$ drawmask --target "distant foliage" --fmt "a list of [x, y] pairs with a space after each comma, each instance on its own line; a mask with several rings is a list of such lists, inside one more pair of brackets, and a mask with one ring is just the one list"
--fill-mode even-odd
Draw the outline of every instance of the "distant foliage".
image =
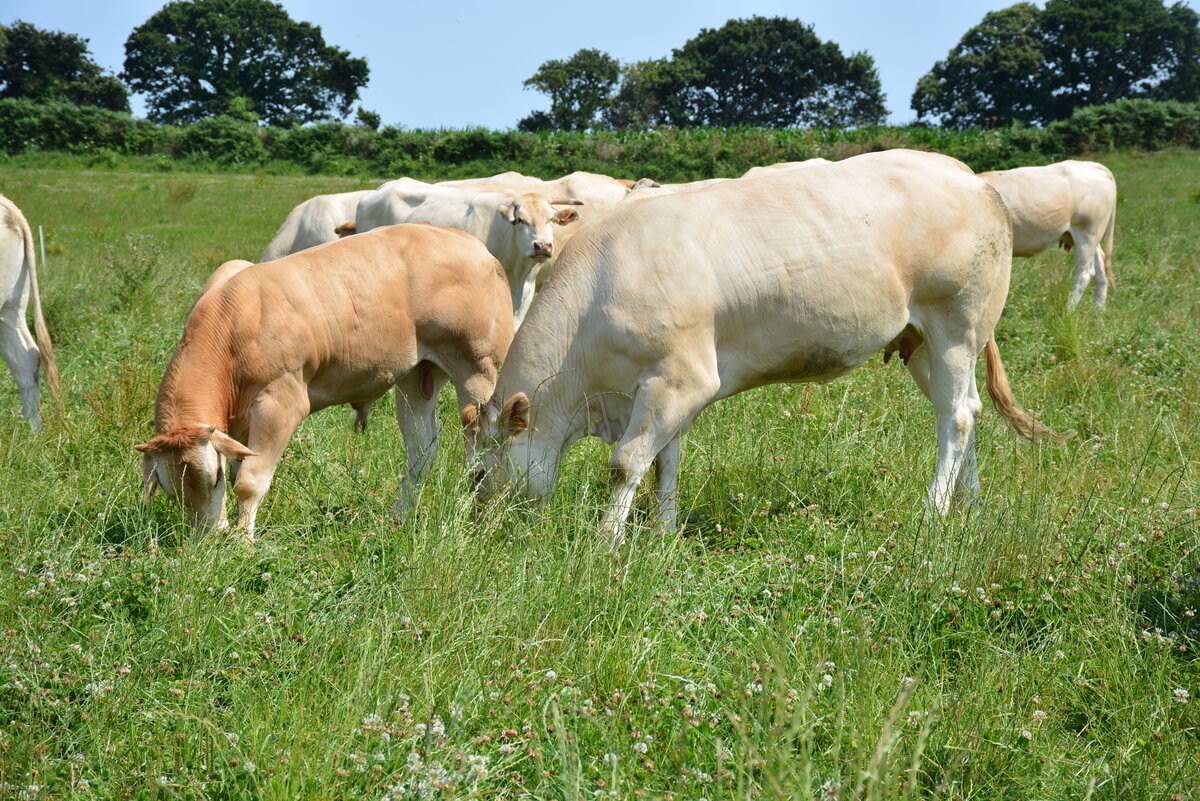
[[1168, 6], [1161, 0], [1048, 0], [1043, 10], [1025, 2], [986, 15], [980, 25], [969, 30], [950, 54], [919, 81], [911, 101], [920, 118], [930, 117], [953, 127], [983, 126], [1001, 127], [1016, 121], [1042, 123], [1069, 118], [1077, 109], [1132, 99], [1200, 101], [1200, 14], [1179, 3]]
[[10, 26], [0, 25], [0, 98], [22, 98], [41, 101], [60, 101], [78, 105], [97, 106], [116, 111], [129, 111], [128, 91], [116, 77], [105, 74], [99, 65], [95, 63], [88, 49], [88, 40], [73, 34], [43, 30], [23, 21], [16, 21]]
[[878, 124], [886, 117], [884, 97], [873, 59], [866, 52], [845, 56], [837, 44], [821, 40], [809, 25], [783, 17], [753, 17], [747, 20], [731, 20], [719, 29], [705, 29], [674, 52], [667, 78], [674, 90], [665, 100], [673, 123], [684, 125], [752, 125], [770, 127], [805, 125], [836, 127]]
[[613, 88], [616, 84], [620, 73], [620, 63], [610, 55], [595, 49], [582, 49], [566, 60], [548, 60], [541, 65], [535, 74], [524, 82], [524, 87], [542, 92], [552, 98], [549, 112], [536, 111], [517, 125], [523, 130], [584, 130], [594, 127], [599, 120], [601, 111], [608, 105]]
[[180, 0], [168, 3], [134, 31], [127, 40], [124, 76], [133, 90], [148, 95], [151, 118], [164, 123], [185, 123], [220, 114], [246, 120], [261, 119], [272, 125], [291, 125], [348, 114], [369, 76], [366, 60], [353, 58], [347, 50], [327, 45], [318, 26], [292, 20], [282, 6], [269, 0]]
[[863, 52], [845, 56], [837, 44], [820, 40], [809, 25], [785, 17], [735, 19], [716, 29], [703, 29], [668, 58], [623, 64], [599, 50], [580, 50], [569, 59], [546, 61], [524, 85], [551, 96], [551, 110], [534, 112], [517, 124], [524, 131], [575, 130], [609, 127], [621, 130], [636, 130], [665, 125], [678, 127], [747, 125], [769, 127], [804, 125], [841, 127], [880, 124], [886, 115], [880, 81], [872, 57]]
[[108, 169], [124, 156], [153, 156], [162, 170], [176, 163], [189, 169], [253, 170], [265, 167], [272, 171], [430, 178], [476, 177], [512, 169], [547, 177], [582, 169], [628, 178], [651, 177], [669, 182], [740, 174], [753, 165], [821, 157], [835, 160], [870, 151], [902, 147], [948, 153], [981, 170], [1051, 162], [1073, 155], [1113, 150], [1151, 150], [1175, 146], [1200, 148], [1200, 104], [1136, 100], [1079, 109], [1071, 118], [1043, 127], [953, 130], [921, 126], [903, 127], [808, 128], [716, 127], [623, 131], [533, 133], [511, 130], [408, 130], [386, 126], [377, 131], [334, 121], [288, 128], [259, 125], [223, 115], [180, 126], [162, 125], [95, 108], [20, 100], [0, 100], [0, 153], [14, 154], [43, 151], [85, 154]]

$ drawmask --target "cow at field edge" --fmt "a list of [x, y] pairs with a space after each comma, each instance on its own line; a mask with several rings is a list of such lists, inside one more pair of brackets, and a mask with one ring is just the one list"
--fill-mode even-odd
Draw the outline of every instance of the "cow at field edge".
[[515, 329], [520, 325], [533, 299], [537, 267], [555, 253], [555, 226], [564, 226], [578, 218], [576, 209], [554, 209], [555, 205], [581, 205], [578, 200], [567, 198], [551, 198], [536, 192], [484, 192], [472, 189], [428, 184], [406, 178], [386, 183], [359, 202], [355, 220], [356, 228], [361, 232], [385, 225], [421, 222], [464, 230], [479, 239], [501, 263], [508, 277]]
[[1097, 307], [1104, 307], [1109, 289], [1115, 287], [1112, 258], [1117, 196], [1115, 179], [1107, 167], [1096, 162], [1068, 160], [1050, 165], [980, 173], [981, 177], [998, 190], [1012, 214], [1014, 238], [1013, 255], [1024, 257], [1035, 255], [1060, 244], [1069, 251], [1074, 246], [1074, 280], [1067, 304], [1069, 309], [1077, 305], [1094, 275], [1094, 302]]
[[229, 262], [218, 270], [190, 312], [181, 342], [160, 385], [155, 413], [156, 437], [135, 447], [143, 453], [143, 479], [147, 500], [158, 487], [182, 502], [194, 524], [226, 526], [225, 477], [227, 462], [241, 462], [234, 482], [239, 524], [253, 540], [256, 512], [292, 433], [309, 414], [328, 406], [349, 403], [364, 421], [368, 407], [395, 385], [398, 420], [409, 460], [399, 506], [406, 509], [434, 454], [438, 436], [437, 395], [448, 380], [454, 383], [461, 409], [489, 399], [513, 333], [508, 289], [501, 266], [476, 239], [462, 232], [423, 225], [399, 225], [332, 242], [268, 263]]
[[[19, 389], [24, 415], [35, 429], [41, 426], [39, 403], [40, 398], [39, 367], [44, 365], [48, 386], [55, 397], [60, 396], [59, 379], [50, 338], [41, 307], [33, 240], [28, 222], [15, 204], [5, 196], [0, 195], [0, 352], [12, 373]], [[25, 316], [31, 296], [33, 301], [36, 340], [29, 330]]]
[[894, 149], [800, 170], [789, 170], [619, 205], [573, 239], [516, 337], [492, 401], [463, 411], [463, 424], [481, 456], [479, 482], [485, 497], [510, 486], [523, 497], [540, 500], [552, 494], [561, 455], [577, 440], [590, 434], [617, 444], [611, 459], [615, 486], [602, 528], [614, 546], [620, 542], [637, 486], [653, 462], [657, 468], [657, 516], [673, 529], [680, 439], [703, 409], [715, 401], [768, 383], [829, 381], [847, 373], [881, 349], [889, 356], [897, 351], [937, 414], [938, 459], [927, 502], [938, 514], [947, 512], [953, 495], [979, 491], [974, 448], [975, 419], [982, 409], [973, 374], [977, 356], [985, 354], [988, 390], [1000, 412], [1020, 435], [1033, 439], [1055, 435], [1016, 406], [993, 337], [1007, 295], [1013, 238], [1008, 213], [995, 190], [948, 156]]
[[809, 160], [785, 162], [780, 162], [769, 165], [757, 166], [749, 169], [740, 177], [745, 178], [757, 177], [766, 174], [770, 174], [775, 171], [807, 168], [824, 164], [833, 163], [828, 160], [821, 158], [813, 158]]
[[355, 219], [355, 214], [359, 201], [373, 190], [360, 190], [346, 193], [318, 195], [299, 204], [289, 213], [262, 255], [261, 262], [271, 261], [307, 248], [339, 239], [338, 226]]

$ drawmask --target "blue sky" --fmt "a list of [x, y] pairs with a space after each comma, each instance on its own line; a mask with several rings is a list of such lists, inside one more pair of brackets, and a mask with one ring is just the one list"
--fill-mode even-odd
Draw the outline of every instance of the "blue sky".
[[[789, 16], [813, 25], [819, 37], [837, 42], [845, 52], [865, 50], [875, 57], [893, 123], [916, 118], [908, 103], [917, 80], [988, 12], [1013, 3], [984, 0], [927, 0], [910, 4], [891, 0], [837, 0], [817, 2], [695, 0], [666, 2], [627, 0], [514, 2], [507, 0], [453, 2], [282, 0], [291, 17], [319, 25], [327, 41], [368, 60], [372, 80], [361, 93], [361, 104], [380, 113], [384, 122], [412, 128], [482, 126], [507, 129], [534, 108], [549, 108], [547, 98], [520, 85], [548, 58], [565, 58], [580, 48], [600, 48], [625, 62], [665, 56], [704, 27], [718, 27], [732, 17]], [[98, 63], [116, 73], [121, 69], [127, 35], [163, 5], [165, 0], [4, 0], [0, 23], [18, 20], [85, 36]], [[134, 98], [135, 114], [145, 107]]]

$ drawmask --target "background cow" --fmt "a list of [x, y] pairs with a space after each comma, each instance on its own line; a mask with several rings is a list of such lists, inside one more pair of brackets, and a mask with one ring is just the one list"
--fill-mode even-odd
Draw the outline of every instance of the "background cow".
[[980, 175], [1000, 192], [1013, 217], [1013, 256], [1033, 256], [1059, 244], [1069, 251], [1074, 246], [1074, 280], [1067, 304], [1069, 308], [1076, 306], [1094, 275], [1095, 281], [1094, 302], [1097, 307], [1104, 307], [1108, 290], [1115, 285], [1112, 255], [1117, 196], [1115, 180], [1108, 168], [1096, 162], [1069, 160], [1050, 165], [981, 173]]
[[[58, 372], [53, 353], [52, 344], [41, 307], [33, 240], [28, 222], [17, 206], [5, 196], [0, 195], [0, 352], [12, 373], [19, 389], [24, 415], [35, 429], [41, 427], [40, 406], [39, 366], [44, 364], [48, 385], [54, 398], [61, 395]], [[26, 313], [31, 295], [33, 300], [36, 340], [29, 330], [26, 319]]]
[[500, 262], [506, 272], [511, 292], [514, 328], [520, 325], [533, 299], [537, 267], [553, 255], [555, 248], [555, 227], [564, 226], [578, 218], [576, 209], [554, 209], [555, 205], [579, 205], [579, 201], [569, 198], [552, 198], [536, 192], [492, 192], [454, 186], [432, 185], [406, 178], [390, 182], [369, 194], [359, 204], [355, 220], [357, 231], [364, 232], [381, 226], [407, 222], [425, 222], [438, 226], [461, 229], [478, 238]]
[[358, 203], [372, 190], [360, 190], [346, 193], [319, 195], [302, 202], [290, 212], [262, 255], [261, 262], [271, 261], [307, 248], [339, 239], [336, 229], [345, 222], [354, 220]]

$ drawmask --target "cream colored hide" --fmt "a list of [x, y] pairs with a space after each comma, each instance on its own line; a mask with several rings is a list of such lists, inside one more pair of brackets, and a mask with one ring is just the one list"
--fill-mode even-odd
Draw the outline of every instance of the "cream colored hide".
[[537, 268], [555, 252], [557, 229], [577, 219], [578, 213], [574, 208], [554, 209], [555, 205], [579, 205], [575, 199], [553, 197], [534, 192], [487, 192], [455, 186], [432, 185], [406, 178], [387, 183], [364, 198], [358, 206], [355, 222], [359, 233], [389, 224], [423, 222], [437, 226], [461, 229], [478, 238], [502, 264], [509, 282], [515, 327], [520, 325], [533, 299]]
[[814, 158], [809, 160], [786, 162], [781, 162], [770, 165], [752, 167], [740, 177], [745, 178], [757, 177], [766, 174], [781, 170], [785, 170], [807, 168], [824, 164], [833, 163], [823, 158]]
[[1094, 304], [1103, 308], [1109, 290], [1115, 282], [1112, 266], [1112, 253], [1116, 211], [1117, 191], [1114, 177], [1106, 167], [1096, 162], [1069, 160], [1046, 166], [1025, 167], [1004, 171], [980, 173], [981, 177], [998, 190], [1012, 214], [1014, 231], [1014, 256], [1032, 256], [1060, 244], [1066, 249], [1074, 248], [1074, 280], [1067, 304], [1070, 309], [1077, 305], [1094, 275]]
[[657, 465], [657, 516], [668, 529], [675, 526], [680, 439], [704, 408], [722, 398], [771, 383], [828, 381], [847, 373], [882, 349], [887, 357], [897, 351], [937, 414], [938, 460], [927, 501], [937, 513], [946, 513], [955, 494], [974, 495], [978, 490], [973, 427], [982, 408], [973, 373], [978, 354], [986, 352], [989, 393], [1013, 428], [1028, 438], [1052, 435], [1015, 406], [992, 336], [1008, 290], [1012, 244], [1009, 216], [996, 192], [954, 160], [937, 154], [895, 150], [799, 170], [789, 170], [619, 205], [572, 240], [514, 341], [494, 397], [484, 408], [467, 407], [462, 420], [481, 455], [481, 489], [486, 496], [511, 487], [520, 497], [542, 500], [553, 492], [560, 456], [578, 439], [591, 435], [616, 443], [612, 463], [615, 485], [602, 528], [613, 546], [620, 542], [637, 486], [652, 464]]
[[548, 197], [570, 198], [581, 202], [576, 220], [564, 226], [555, 232], [555, 253], [551, 258], [536, 266], [534, 276], [536, 287], [540, 288], [564, 246], [582, 226], [622, 200], [628, 195], [632, 184], [600, 174], [578, 171], [547, 182], [512, 171], [488, 178], [445, 182], [438, 185], [452, 185], [486, 191], [536, 192]]
[[339, 239], [335, 231], [338, 226], [348, 221], [354, 221], [358, 202], [372, 190], [361, 190], [347, 193], [319, 195], [309, 199], [296, 206], [288, 215], [262, 255], [261, 262], [271, 261], [307, 248]]
[[[29, 225], [19, 208], [5, 196], [0, 195], [0, 351], [18, 386], [24, 416], [34, 429], [41, 428], [39, 369], [44, 363], [47, 381], [53, 395], [57, 396], [59, 380], [50, 338], [41, 307], [37, 276], [34, 245]], [[28, 328], [26, 314], [31, 296], [33, 300], [36, 340]]]
[[238, 525], [252, 541], [257, 510], [290, 437], [307, 415], [331, 405], [351, 404], [364, 428], [370, 405], [395, 385], [398, 421], [409, 458], [398, 509], [406, 511], [434, 455], [438, 436], [437, 397], [445, 382], [453, 382], [461, 409], [487, 401], [513, 334], [508, 289], [500, 266], [478, 241], [465, 233], [422, 225], [398, 225], [328, 243], [267, 263], [230, 262], [218, 269], [189, 314], [182, 340], [160, 385], [155, 414], [156, 436], [135, 448], [143, 453], [143, 478], [147, 499], [159, 487], [181, 502], [194, 525], [226, 527], [225, 493], [227, 468], [240, 461], [233, 487], [238, 502]]
[[682, 183], [660, 183], [651, 179], [642, 179], [636, 182], [626, 198], [627, 202], [664, 194], [672, 194], [684, 192], [689, 192], [734, 180], [729, 178], [714, 178]]

